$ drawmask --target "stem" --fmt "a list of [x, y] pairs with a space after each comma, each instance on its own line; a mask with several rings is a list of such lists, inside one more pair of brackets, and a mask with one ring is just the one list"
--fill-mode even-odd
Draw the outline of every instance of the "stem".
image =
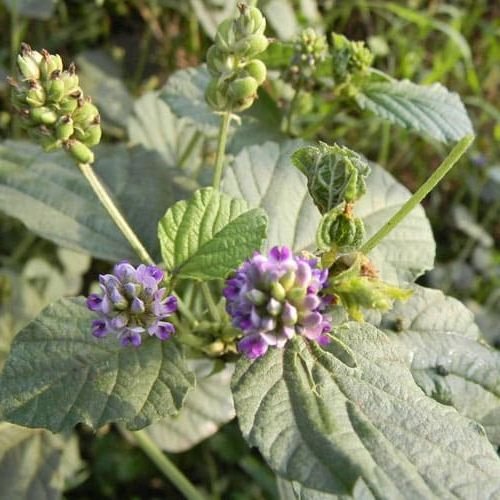
[[474, 136], [469, 135], [465, 137], [459, 142], [455, 146], [446, 158], [427, 180], [395, 214], [390, 219], [384, 226], [361, 247], [360, 252], [367, 254], [374, 248], [409, 214], [442, 179], [458, 161], [469, 147], [474, 140]]
[[201, 282], [201, 289], [211, 315], [215, 322], [221, 322], [219, 311], [215, 302], [214, 301], [212, 294], [208, 285], [206, 282]]
[[153, 260], [136, 235], [115, 204], [98, 177], [96, 175], [90, 164], [79, 163], [79, 167], [82, 173], [89, 183], [99, 200], [107, 211], [110, 216], [136, 253], [142, 261], [148, 264], [154, 264]]
[[205, 500], [205, 498], [176, 466], [158, 447], [155, 443], [144, 430], [139, 430], [131, 433], [136, 442], [142, 450], [161, 471], [177, 488], [185, 497], [188, 500]]
[[227, 138], [231, 116], [230, 112], [225, 112], [223, 113], [219, 131], [217, 151], [216, 155], [215, 168], [213, 180], [213, 187], [218, 190], [220, 190], [220, 185], [224, 163], [224, 157]]
[[177, 307], [180, 313], [187, 319], [191, 326], [196, 325], [197, 321], [196, 317], [193, 315], [189, 309], [184, 303], [177, 293], [173, 292], [173, 295], [176, 297], [177, 301]]

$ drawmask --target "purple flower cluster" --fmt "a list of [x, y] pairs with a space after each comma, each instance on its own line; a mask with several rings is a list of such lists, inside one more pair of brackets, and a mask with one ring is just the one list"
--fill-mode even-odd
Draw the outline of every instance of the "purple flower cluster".
[[240, 267], [232, 278], [228, 279], [223, 293], [227, 301], [227, 310], [232, 318], [234, 326], [242, 330], [244, 336], [238, 345], [240, 351], [252, 359], [264, 355], [270, 346], [283, 347], [288, 340], [297, 334], [325, 345], [330, 341], [327, 334], [331, 329], [331, 321], [325, 313], [326, 306], [331, 303], [332, 297], [320, 295], [328, 280], [328, 269], [318, 269], [316, 260], [294, 255], [288, 247], [273, 247], [267, 256], [257, 253]]
[[127, 262], [122, 262], [115, 265], [112, 274], [99, 275], [99, 280], [102, 294], [91, 294], [87, 299], [87, 307], [92, 311], [96, 312], [100, 317], [92, 322], [92, 334], [96, 337], [100, 338], [112, 333], [116, 334], [122, 346], [139, 346], [142, 341], [142, 334], [146, 332], [157, 337], [161, 340], [168, 340], [175, 331], [175, 327], [164, 319], [177, 310], [177, 302], [175, 297], [166, 295], [166, 289], [160, 287], [164, 274], [162, 270], [154, 266], [139, 265], [136, 269]]

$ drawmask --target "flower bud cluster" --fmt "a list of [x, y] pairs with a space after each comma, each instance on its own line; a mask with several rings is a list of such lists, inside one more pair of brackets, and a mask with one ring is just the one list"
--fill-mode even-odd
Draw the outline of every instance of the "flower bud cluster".
[[314, 74], [319, 63], [323, 62], [326, 58], [328, 53], [328, 46], [326, 37], [317, 34], [312, 28], [308, 28], [301, 33], [297, 38], [294, 45], [294, 53], [291, 65], [284, 75], [285, 79], [289, 81], [293, 87], [307, 90], [311, 90], [315, 83]]
[[142, 341], [142, 335], [147, 333], [151, 336], [155, 336], [161, 340], [168, 340], [175, 331], [174, 326], [165, 319], [177, 310], [177, 302], [175, 296], [167, 295], [166, 288], [160, 286], [165, 275], [162, 270], [154, 266], [140, 265], [136, 268], [126, 262], [121, 262], [114, 266], [113, 274], [99, 275], [101, 294], [91, 294], [87, 299], [87, 307], [98, 314], [100, 318], [92, 321], [92, 334], [96, 337], [100, 338], [112, 333], [116, 334], [122, 346], [139, 346]]
[[18, 79], [8, 79], [13, 88], [12, 100], [13, 105], [20, 118], [21, 125], [26, 129], [30, 138], [38, 143], [47, 151], [63, 147], [80, 163], [93, 163], [94, 156], [90, 148], [100, 142], [101, 137], [100, 114], [89, 98], [84, 98], [73, 63], [64, 71], [61, 57], [57, 54], [53, 55], [45, 50], [39, 52], [31, 49], [30, 45], [22, 44], [21, 52], [17, 57]]
[[268, 40], [264, 33], [266, 25], [266, 21], [259, 9], [241, 3], [239, 17], [223, 21], [218, 27], [214, 45], [210, 47], [207, 53], [207, 65], [212, 78], [207, 88], [205, 96], [208, 103], [215, 111], [228, 111], [235, 112], [242, 111], [250, 107], [257, 96], [257, 90], [266, 78], [266, 65], [255, 57], [268, 47]]
[[331, 302], [331, 297], [321, 294], [328, 280], [328, 270], [317, 268], [317, 260], [294, 255], [288, 247], [273, 247], [267, 256], [257, 253], [240, 267], [232, 278], [227, 280], [223, 293], [227, 301], [227, 311], [232, 318], [233, 325], [243, 331], [243, 337], [238, 344], [239, 350], [251, 359], [263, 356], [271, 345], [281, 348], [295, 335], [300, 335], [325, 345], [329, 340], [328, 333], [331, 329], [330, 319], [325, 313], [325, 309]]
[[374, 57], [372, 52], [368, 49], [362, 41], [350, 41], [344, 36], [333, 32], [332, 37], [333, 46], [332, 53], [332, 58], [333, 76], [336, 84], [340, 85], [344, 84], [348, 85], [353, 81], [355, 82], [361, 78], [367, 73], [373, 62]]

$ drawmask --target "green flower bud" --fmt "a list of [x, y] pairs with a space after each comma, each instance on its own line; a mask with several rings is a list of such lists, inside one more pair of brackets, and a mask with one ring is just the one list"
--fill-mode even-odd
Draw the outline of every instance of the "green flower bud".
[[222, 22], [218, 26], [215, 38], [215, 44], [218, 49], [223, 52], [233, 52], [233, 48], [235, 41], [235, 37], [233, 29], [233, 19], [227, 19]]
[[65, 94], [65, 86], [63, 81], [60, 77], [58, 71], [54, 71], [50, 79], [46, 84], [47, 96], [48, 100], [52, 102], [56, 103], [60, 102], [63, 98]]
[[240, 6], [240, 15], [234, 22], [234, 31], [237, 38], [242, 38], [247, 36], [256, 34], [261, 35], [264, 33], [266, 26], [266, 20], [258, 8], [254, 7], [249, 7], [243, 4]]
[[59, 140], [55, 137], [51, 130], [44, 125], [39, 126], [28, 129], [28, 134], [30, 138], [41, 145], [45, 151], [51, 151], [58, 148], [61, 144]]
[[282, 285], [278, 282], [273, 282], [271, 286], [271, 296], [277, 300], [281, 302], [284, 300], [287, 295], [286, 291]]
[[74, 131], [73, 121], [71, 117], [67, 115], [60, 117], [56, 124], [56, 137], [61, 140], [65, 141], [69, 140], [72, 135], [73, 135]]
[[33, 107], [39, 107], [45, 105], [46, 96], [44, 88], [36, 81], [32, 80], [30, 83], [30, 89], [26, 93], [25, 99], [25, 103]]
[[297, 287], [290, 289], [286, 294], [286, 298], [294, 305], [298, 304], [302, 304], [304, 298], [305, 298], [307, 291], [304, 287]]
[[56, 71], [61, 72], [63, 69], [63, 63], [61, 58], [58, 53], [53, 55], [45, 50], [41, 50], [42, 58], [39, 66], [40, 72], [40, 76], [42, 80], [47, 80], [51, 77], [53, 72]]
[[91, 147], [96, 145], [100, 142], [102, 135], [102, 131], [101, 127], [99, 123], [96, 123], [89, 126], [85, 131], [83, 136], [82, 141], [86, 146]]
[[77, 91], [81, 91], [79, 87], [79, 79], [76, 73], [76, 68], [74, 64], [75, 63], [71, 63], [67, 71], [63, 71], [60, 76], [64, 83], [65, 90], [65, 94], [68, 95], [73, 93]]
[[39, 124], [50, 125], [54, 124], [57, 120], [57, 115], [54, 111], [47, 107], [43, 106], [44, 107], [37, 107], [31, 109], [30, 115], [34, 122]]
[[212, 80], [207, 87], [205, 94], [205, 98], [207, 102], [211, 108], [217, 111], [222, 111], [226, 110], [228, 105], [228, 101], [224, 94], [221, 90], [218, 80]]
[[218, 77], [222, 74], [229, 74], [235, 70], [236, 66], [236, 60], [234, 56], [225, 52], [221, 51], [214, 45], [208, 49], [207, 54], [207, 65], [208, 69], [212, 76]]
[[263, 52], [268, 48], [269, 42], [267, 38], [263, 35], [258, 34], [256, 35], [251, 35], [237, 42], [234, 46], [234, 51], [241, 56], [250, 57], [248, 58], [254, 57], [259, 54]]
[[94, 162], [94, 155], [90, 148], [81, 142], [77, 140], [70, 140], [66, 142], [66, 147], [72, 156], [80, 163], [88, 163], [90, 164]]
[[36, 51], [33, 51], [29, 45], [23, 43], [21, 46], [21, 54], [17, 58], [17, 63], [19, 71], [24, 80], [38, 80], [40, 77], [40, 70], [39, 65], [42, 59], [42, 54]]
[[257, 82], [254, 77], [248, 77], [238, 78], [229, 84], [228, 91], [229, 95], [232, 100], [239, 101], [249, 98], [255, 98], [258, 86]]
[[341, 253], [347, 253], [357, 250], [361, 245], [365, 237], [365, 231], [363, 222], [359, 217], [354, 217], [347, 211], [340, 206], [331, 210], [326, 214], [322, 218], [317, 231], [316, 239], [318, 246], [321, 250], [328, 250], [333, 249]]
[[267, 74], [267, 70], [265, 64], [260, 60], [256, 59], [252, 59], [245, 65], [243, 69], [248, 75], [256, 80], [257, 85], [261, 85], [265, 81]]
[[66, 114], [71, 114], [75, 111], [78, 106], [78, 101], [77, 99], [70, 96], [69, 96], [65, 98], [60, 102], [59, 103], [59, 109], [61, 113]]
[[99, 110], [88, 100], [83, 101], [79, 101], [77, 109], [73, 112], [72, 117], [76, 125], [77, 125], [84, 129], [92, 123], [99, 115]]

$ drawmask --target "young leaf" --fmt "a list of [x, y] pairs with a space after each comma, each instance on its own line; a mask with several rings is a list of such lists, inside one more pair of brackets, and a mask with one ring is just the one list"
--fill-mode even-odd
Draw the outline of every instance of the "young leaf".
[[391, 82], [376, 82], [368, 83], [362, 87], [356, 97], [358, 105], [391, 122], [443, 142], [457, 141], [468, 135], [473, 134], [473, 128], [464, 106], [458, 94], [448, 91], [443, 85], [436, 83], [429, 86], [417, 85], [407, 80]]
[[240, 199], [234, 199], [211, 188], [204, 188], [196, 192], [191, 200], [178, 202], [169, 209], [159, 223], [158, 232], [163, 259], [168, 270], [182, 276], [201, 280], [223, 278], [237, 267], [256, 250], [260, 249], [266, 236], [267, 220], [265, 212], [261, 209], [248, 209], [246, 202]]
[[197, 378], [196, 388], [188, 394], [186, 401], [179, 414], [173, 417], [168, 417], [149, 426], [146, 431], [162, 450], [176, 453], [188, 450], [203, 440], [216, 433], [220, 426], [231, 420], [235, 415], [230, 386], [230, 381], [234, 366], [229, 365], [223, 370], [211, 375], [205, 372], [213, 367], [213, 363], [207, 360], [199, 361], [195, 367]]
[[337, 330], [337, 335], [355, 354], [357, 367], [351, 368], [329, 352], [302, 338], [296, 338], [284, 349], [274, 349], [256, 361], [239, 360], [233, 381], [236, 412], [243, 434], [250, 445], [258, 446], [264, 457], [278, 474], [307, 488], [334, 495], [350, 495], [360, 476], [376, 498], [410, 498], [493, 498], [500, 490], [500, 459], [487, 439], [481, 426], [460, 415], [452, 408], [444, 406], [425, 396], [414, 382], [402, 353], [392, 345], [388, 337], [370, 325], [356, 323]]
[[396, 303], [394, 309], [383, 317], [382, 325], [389, 333], [395, 329], [399, 331], [389, 336], [397, 345], [402, 346], [411, 362], [411, 371], [416, 382], [426, 394], [440, 402], [454, 407], [462, 414], [481, 423], [484, 427], [491, 442], [500, 447], [500, 352], [493, 349], [478, 341], [479, 331], [475, 324], [473, 315], [463, 304], [439, 291], [416, 286], [413, 295], [407, 303]]
[[2, 498], [34, 500], [38, 499], [55, 500], [61, 498], [65, 479], [81, 467], [76, 436], [68, 439], [68, 436], [54, 434], [38, 429], [29, 429], [2, 422], [0, 426], [0, 481]]
[[152, 339], [146, 342], [138, 349], [121, 347], [115, 338], [97, 340], [90, 334], [90, 323], [95, 316], [85, 306], [81, 299], [62, 299], [48, 307], [16, 336], [0, 379], [0, 415], [7, 421], [29, 427], [41, 427], [57, 432], [71, 429], [78, 423], [85, 423], [96, 428], [113, 421], [123, 421], [132, 429], [142, 428], [153, 421], [179, 412], [188, 391], [194, 385], [194, 375], [186, 369], [180, 349], [174, 341], [159, 342]]
[[[35, 233], [62, 246], [87, 252], [96, 257], [114, 262], [125, 259], [136, 261], [137, 256], [98, 201], [95, 195], [72, 161], [62, 152], [44, 154], [38, 147], [22, 142], [7, 141], [0, 145], [0, 210], [20, 220]], [[155, 256], [159, 255], [155, 225], [172, 199], [171, 184], [171, 175], [158, 156], [139, 147], [129, 149], [122, 146], [100, 146], [97, 150], [97, 160], [95, 170], [109, 188], [125, 216], [146, 246]], [[135, 189], [140, 182], [141, 189]]]

